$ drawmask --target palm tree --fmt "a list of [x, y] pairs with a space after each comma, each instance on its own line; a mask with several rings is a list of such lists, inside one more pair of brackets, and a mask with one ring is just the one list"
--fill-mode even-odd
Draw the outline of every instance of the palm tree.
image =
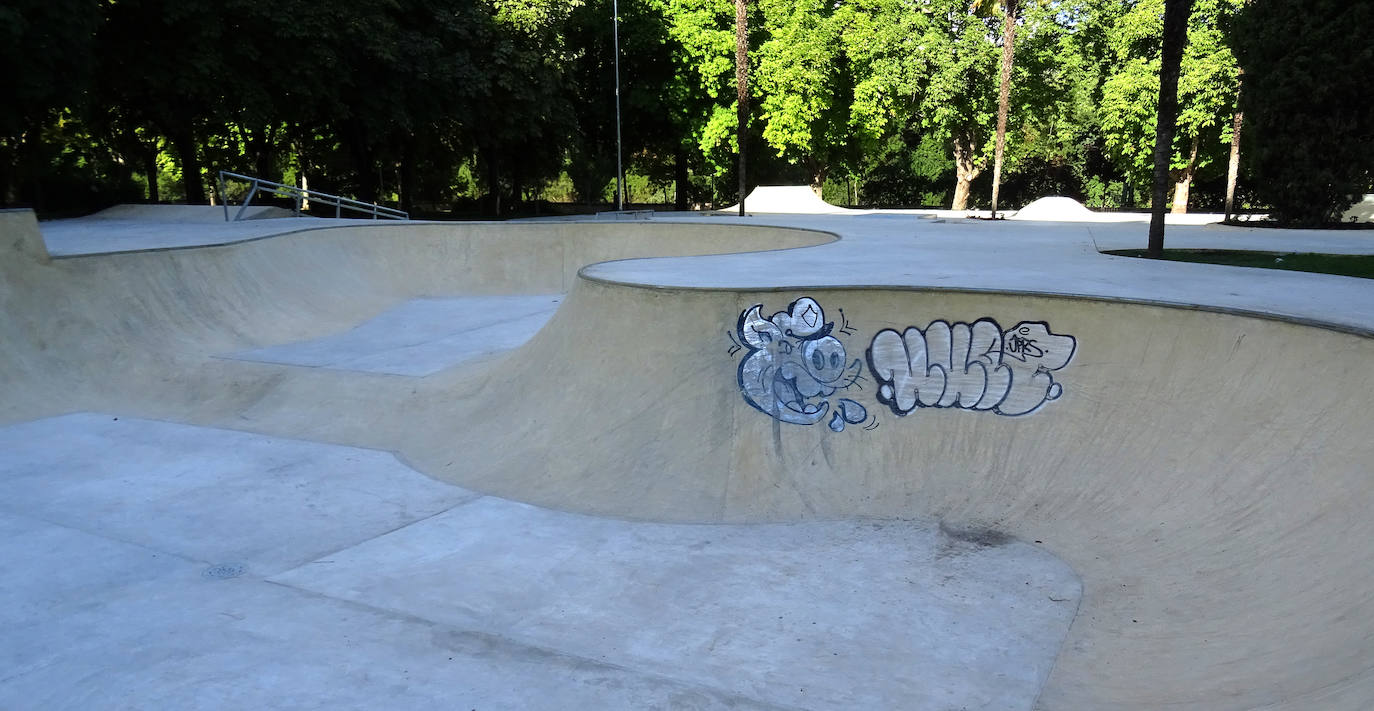
[[742, 218], [745, 214], [746, 180], [746, 146], [748, 115], [747, 52], [747, 0], [735, 0], [736, 18], [736, 68], [737, 90], [737, 134], [738, 156], [738, 197], [739, 213]]
[[974, 0], [974, 12], [988, 13], [995, 5], [1000, 5], [1004, 12], [1002, 45], [1003, 49], [1001, 62], [998, 113], [996, 129], [991, 210], [994, 218], [997, 214], [1000, 180], [1003, 163], [1007, 119], [1009, 107], [1011, 73], [1014, 61], [1014, 46], [1016, 23], [1019, 6], [1018, 0]]
[[1170, 165], [1173, 149], [1173, 137], [1177, 112], [1177, 90], [1183, 52], [1187, 39], [1188, 23], [1194, 0], [1165, 0], [1161, 53], [1160, 85], [1154, 153], [1151, 211], [1151, 221], [1149, 229], [1147, 256], [1160, 259], [1163, 250], [1165, 202], [1170, 179]]

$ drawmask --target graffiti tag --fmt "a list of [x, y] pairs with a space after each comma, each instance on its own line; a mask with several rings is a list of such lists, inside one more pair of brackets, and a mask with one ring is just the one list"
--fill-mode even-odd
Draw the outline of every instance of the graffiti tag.
[[920, 407], [957, 408], [1015, 416], [1031, 413], [1062, 394], [1062, 388], [1051, 373], [1067, 366], [1077, 348], [1074, 337], [1051, 333], [1046, 322], [1022, 322], [1004, 331], [996, 321], [984, 318], [973, 323], [933, 321], [924, 329], [910, 327], [901, 333], [887, 328], [875, 335], [866, 353], [870, 370], [879, 386], [876, 399], [901, 417]]

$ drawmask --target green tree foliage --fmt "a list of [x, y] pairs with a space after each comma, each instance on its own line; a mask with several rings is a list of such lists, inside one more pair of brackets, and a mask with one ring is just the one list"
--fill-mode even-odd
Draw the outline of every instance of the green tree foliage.
[[733, 0], [668, 0], [669, 35], [679, 48], [678, 63], [684, 76], [683, 89], [687, 103], [686, 136], [700, 157], [704, 172], [709, 173], [715, 186], [712, 192], [721, 196], [735, 191], [729, 180], [734, 168], [734, 154], [738, 147], [735, 133], [737, 113], [735, 66], [735, 8]]
[[814, 189], [819, 190], [833, 167], [843, 163], [848, 145], [849, 106], [853, 92], [845, 54], [840, 39], [846, 13], [834, 13], [834, 4], [817, 0], [757, 0], [766, 38], [754, 53], [757, 58], [753, 94], [759, 97], [763, 123], [762, 137], [780, 158], [804, 166]]
[[101, 16], [93, 4], [76, 0], [9, 0], [0, 7], [0, 108], [0, 202], [41, 201], [45, 166], [72, 160], [72, 154], [81, 152], [83, 141], [65, 130], [73, 112], [80, 112], [85, 103], [85, 93], [91, 84], [96, 63], [93, 38]]
[[1366, 32], [1374, 23], [1374, 5], [1359, 2], [1266, 0], [1247, 4], [1234, 32], [1237, 53], [1245, 70], [1245, 130], [1254, 187], [1261, 200], [1273, 206], [1271, 216], [1284, 224], [1311, 226], [1336, 220], [1362, 193], [1374, 191], [1374, 104], [1368, 84], [1370, 66], [1374, 66], [1374, 46]]
[[[1174, 182], [1174, 212], [1186, 212], [1191, 184], [1198, 171], [1224, 159], [1230, 143], [1230, 128], [1240, 71], [1222, 30], [1244, 0], [1197, 0], [1193, 7], [1181, 68], [1171, 177]], [[1107, 35], [1114, 70], [1103, 85], [1101, 126], [1108, 150], [1120, 169], [1138, 186], [1147, 183], [1153, 167], [1154, 133], [1158, 104], [1160, 52], [1164, 0], [1142, 0], [1115, 18]]]
[[[122, 0], [111, 2], [13, 0], [0, 9], [0, 93], [0, 201], [70, 212], [136, 196], [156, 200], [220, 200], [213, 172], [224, 168], [430, 213], [444, 208], [508, 215], [541, 194], [591, 204], [608, 200], [615, 171], [615, 87], [611, 0], [340, 0], [326, 5], [298, 0]], [[840, 199], [891, 205], [986, 206], [991, 187], [1007, 3], [966, 0], [750, 0], [749, 9], [748, 177], [751, 184], [806, 182]], [[1173, 158], [1175, 205], [1214, 194], [1231, 131], [1237, 73], [1232, 44], [1247, 64], [1249, 180], [1286, 220], [1298, 214], [1284, 200], [1323, 201], [1325, 220], [1347, 196], [1369, 189], [1368, 96], [1359, 82], [1370, 52], [1347, 28], [1363, 26], [1365, 6], [1266, 0], [1249, 4], [1236, 33], [1231, 22], [1243, 0], [1197, 0], [1182, 72]], [[1000, 202], [1010, 208], [1046, 194], [1068, 194], [1096, 206], [1132, 206], [1150, 171], [1163, 0], [1018, 0]], [[619, 1], [622, 128], [625, 161], [635, 193], [679, 204], [733, 202], [739, 177], [734, 0], [627, 0]]]

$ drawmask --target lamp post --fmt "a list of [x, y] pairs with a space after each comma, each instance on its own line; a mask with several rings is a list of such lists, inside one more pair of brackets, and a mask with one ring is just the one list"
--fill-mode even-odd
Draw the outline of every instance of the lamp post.
[[619, 66], [618, 31], [618, 0], [613, 0], [613, 33], [615, 84], [616, 145], [617, 149], [616, 161], [617, 165], [616, 186], [616, 202], [618, 211], [624, 209], [624, 203], [621, 130], [620, 83]]

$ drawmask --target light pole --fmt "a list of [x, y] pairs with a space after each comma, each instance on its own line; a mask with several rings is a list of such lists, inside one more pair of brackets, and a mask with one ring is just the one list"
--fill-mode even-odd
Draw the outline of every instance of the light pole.
[[620, 86], [619, 73], [618, 24], [618, 0], [613, 0], [613, 34], [615, 81], [616, 142], [617, 148], [616, 202], [618, 211], [624, 209], [623, 200], [624, 196], [623, 183], [621, 128]]

